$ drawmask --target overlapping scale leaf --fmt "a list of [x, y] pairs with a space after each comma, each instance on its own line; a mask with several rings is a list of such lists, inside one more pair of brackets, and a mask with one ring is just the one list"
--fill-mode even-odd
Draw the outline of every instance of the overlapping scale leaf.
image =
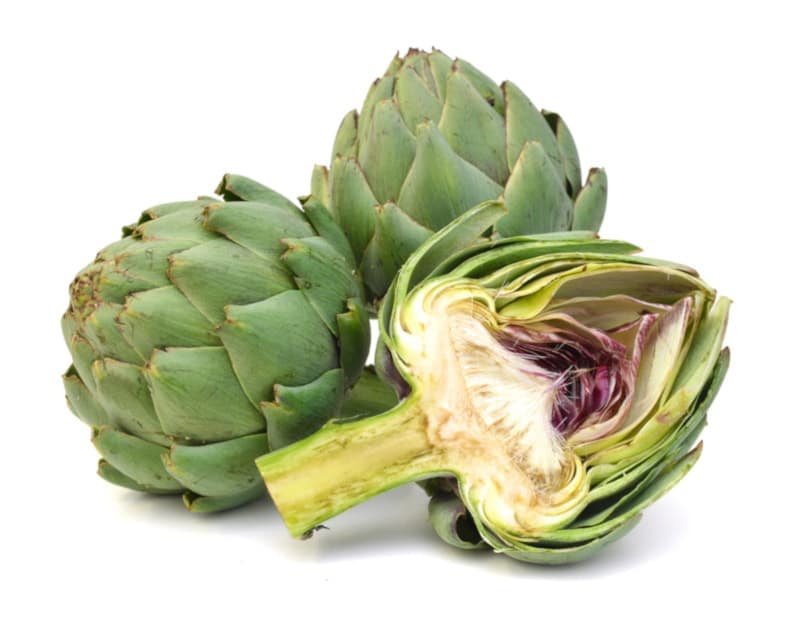
[[282, 292], [293, 287], [292, 276], [280, 260], [271, 255], [260, 255], [225, 238], [221, 238], [200, 244], [172, 256], [169, 265], [170, 278], [184, 299], [210, 322], [216, 325], [224, 320], [224, 308], [228, 305], [243, 305], [259, 301]]
[[368, 356], [370, 345], [370, 332], [369, 317], [361, 298], [352, 298], [347, 301], [346, 309], [336, 316], [338, 332], [339, 352], [339, 362], [344, 374], [346, 383], [349, 387], [358, 380], [363, 371], [363, 366]]
[[280, 448], [305, 437], [316, 431], [327, 421], [339, 412], [344, 399], [344, 372], [340, 368], [327, 371], [310, 383], [300, 386], [275, 385], [273, 400], [261, 402], [261, 408], [266, 420], [270, 449]]
[[443, 103], [436, 90], [437, 86], [426, 81], [414, 67], [407, 66], [398, 72], [395, 95], [400, 113], [408, 129], [413, 133], [418, 125], [425, 121], [431, 121], [438, 124], [442, 111]]
[[374, 209], [378, 202], [368, 183], [361, 167], [354, 158], [336, 157], [331, 166], [331, 210], [344, 231], [349, 241], [357, 260], [361, 258], [373, 234], [375, 215]]
[[[118, 472], [135, 482], [144, 490], [152, 490], [156, 492], [179, 492], [183, 491], [183, 486], [172, 478], [163, 465], [162, 457], [166, 449], [159, 445], [151, 443], [136, 436], [106, 427], [101, 427], [93, 431], [92, 441], [104, 460]], [[101, 470], [101, 477], [105, 475]]]
[[232, 367], [226, 350], [222, 347], [199, 347], [195, 348], [171, 348], [155, 351], [144, 369], [144, 373], [162, 429], [172, 439], [196, 443], [219, 441], [257, 432], [264, 429], [263, 420], [254, 405], [244, 392]]
[[479, 169], [459, 156], [434, 125], [430, 123], [424, 123], [417, 127], [417, 146], [416, 157], [397, 199], [397, 205], [417, 222], [432, 230], [440, 229], [478, 203], [498, 197], [502, 192], [502, 187]]
[[413, 132], [406, 127], [397, 102], [392, 99], [386, 99], [377, 103], [359, 150], [360, 161], [371, 190], [377, 200], [382, 203], [396, 198], [415, 156], [415, 138]]
[[263, 494], [263, 487], [253, 460], [268, 451], [268, 442], [266, 433], [256, 433], [215, 443], [193, 446], [174, 444], [162, 458], [165, 468], [170, 475], [187, 489], [203, 496], [226, 496], [237, 495], [257, 488]]
[[296, 285], [331, 333], [336, 336], [338, 332], [336, 317], [343, 309], [346, 300], [360, 296], [359, 287], [352, 268], [338, 251], [322, 237], [310, 237], [303, 239], [284, 239], [287, 249], [283, 255], [283, 261], [293, 272]]
[[230, 306], [226, 308], [227, 318], [217, 332], [228, 354], [237, 377], [246, 394], [254, 404], [273, 399], [273, 388], [276, 383], [299, 385], [311, 382], [326, 371], [338, 366], [338, 353], [335, 339], [307, 298], [299, 290], [289, 290], [263, 301], [243, 306]]
[[529, 140], [523, 147], [503, 192], [503, 198], [509, 213], [499, 221], [496, 226], [499, 233], [504, 236], [565, 231], [571, 227], [573, 204], [565, 189], [560, 176], [554, 168], [541, 143]]
[[164, 446], [169, 445], [170, 439], [165, 433], [153, 405], [153, 401], [142, 373], [142, 367], [108, 358], [95, 360], [92, 366], [92, 376], [96, 390], [97, 401], [101, 404], [115, 426], [142, 439]]
[[79, 376], [74, 366], [71, 366], [63, 378], [68, 405], [73, 413], [82, 421], [91, 427], [110, 426], [112, 423], [106, 411], [98, 402], [92, 392], [88, 389]]
[[458, 155], [478, 168], [497, 183], [502, 185], [508, 177], [509, 171], [506, 152], [505, 123], [502, 116], [475, 88], [462, 72], [453, 72], [448, 79], [447, 93], [438, 127], [443, 137]]
[[136, 352], [143, 361], [149, 359], [154, 350], [171, 346], [210, 346], [220, 344], [213, 332], [214, 325], [192, 305], [176, 287], [172, 285], [138, 292], [129, 296], [116, 318], [117, 331]]

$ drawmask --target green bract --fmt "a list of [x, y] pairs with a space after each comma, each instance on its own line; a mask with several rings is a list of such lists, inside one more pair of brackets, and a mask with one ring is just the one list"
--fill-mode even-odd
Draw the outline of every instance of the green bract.
[[102, 250], [76, 277], [70, 289], [70, 306], [63, 318], [63, 331], [74, 362], [64, 377], [69, 405], [78, 417], [93, 428], [92, 440], [100, 453], [99, 475], [116, 485], [157, 493], [183, 493], [186, 506], [193, 511], [215, 511], [239, 505], [264, 494], [253, 458], [312, 433], [340, 409], [346, 390], [360, 374], [369, 348], [369, 324], [361, 300], [361, 287], [347, 242], [327, 211], [310, 206], [305, 214], [284, 197], [246, 178], [228, 175], [216, 190], [223, 197], [159, 205], [144, 212], [136, 225], [124, 229], [124, 238]]
[[497, 551], [528, 562], [558, 564], [583, 559], [632, 528], [644, 508], [668, 490], [695, 464], [702, 447], [694, 444], [706, 421], [706, 412], [725, 373], [729, 354], [721, 348], [730, 301], [720, 297], [689, 268], [667, 262], [632, 256], [636, 246], [577, 233], [519, 237], [469, 246], [507, 213], [501, 203], [491, 202], [477, 206], [422, 244], [401, 270], [380, 311], [385, 374], [394, 380], [404, 400], [386, 413], [352, 422], [330, 422], [314, 435], [257, 461], [270, 493], [293, 535], [300, 536], [331, 516], [383, 490], [409, 481], [432, 479], [431, 519], [438, 533], [449, 543], [468, 548], [486, 543]]
[[494, 224], [494, 235], [505, 236], [571, 230], [598, 230], [606, 205], [607, 180], [603, 169], [591, 169], [583, 187], [577, 148], [565, 123], [557, 114], [539, 111], [518, 87], [509, 81], [498, 85], [464, 60], [453, 60], [438, 50], [428, 53], [412, 50], [403, 58], [395, 57], [384, 76], [371, 86], [360, 114], [353, 110], [345, 116], [335, 140], [330, 169], [315, 167], [310, 198], [328, 206], [348, 237], [364, 279], [369, 300], [380, 299], [405, 260], [426, 238], [480, 202], [502, 197], [509, 212]]

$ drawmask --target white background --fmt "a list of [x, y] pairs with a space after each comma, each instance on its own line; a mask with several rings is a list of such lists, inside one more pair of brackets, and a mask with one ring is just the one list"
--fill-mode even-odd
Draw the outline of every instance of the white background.
[[[797, 254], [799, 125], [797, 16], [790, 14], [791, 3], [689, 3], [439, 2], [381, 3], [188, 3], [32, 2], [0, 8], [0, 144], [2, 288], [2, 534], [0, 616], [4, 620], [152, 621], [425, 620], [633, 621], [751, 619], [770, 621], [796, 619], [798, 388]], [[115, 488], [98, 479], [88, 430], [66, 410], [59, 376], [69, 363], [58, 325], [71, 277], [143, 209], [153, 204], [210, 192], [226, 170], [253, 176], [292, 197], [307, 192], [312, 163], [325, 163], [340, 117], [360, 104], [371, 80], [381, 74], [394, 52], [412, 46], [437, 48], [469, 60], [497, 81], [510, 77], [540, 106], [562, 112], [576, 137], [584, 166], [605, 165], [610, 177], [610, 203], [603, 233], [635, 242], [652, 254], [688, 263], [735, 302], [729, 336], [734, 365], [710, 416], [704, 457], [685, 481], [651, 509], [633, 533], [584, 565], [555, 569], [530, 567], [491, 553], [462, 553], [439, 542], [426, 524], [425, 496], [415, 487], [401, 488], [329, 522], [330, 529], [307, 542], [292, 541], [268, 501], [218, 516], [190, 516], [177, 498], [153, 498]]]

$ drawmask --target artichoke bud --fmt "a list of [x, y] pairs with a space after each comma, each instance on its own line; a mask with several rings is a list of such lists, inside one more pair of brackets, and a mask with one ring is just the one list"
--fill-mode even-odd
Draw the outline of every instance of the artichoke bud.
[[363, 304], [363, 289], [348, 242], [323, 205], [312, 203], [306, 213], [278, 193], [246, 177], [227, 175], [216, 191], [220, 196], [156, 206], [144, 212], [137, 223], [123, 230], [124, 238], [101, 251], [94, 262], [79, 273], [70, 287], [70, 304], [61, 324], [74, 362], [64, 377], [68, 403], [77, 416], [93, 428], [93, 442], [102, 457], [98, 472], [107, 481], [133, 489], [161, 493], [182, 493], [190, 510], [211, 511], [233, 507], [263, 495], [263, 484], [253, 463], [255, 457], [308, 435], [337, 413], [362, 369], [369, 347], [369, 326]]
[[425, 487], [432, 492], [431, 522], [445, 541], [465, 548], [482, 544], [529, 562], [555, 564], [583, 559], [632, 528], [642, 510], [673, 486], [695, 463], [702, 447], [694, 443], [705, 423], [706, 411], [724, 375], [728, 356], [722, 346], [729, 304], [686, 266], [634, 256], [636, 246], [583, 234], [556, 234], [522, 237], [469, 246], [488, 225], [507, 215], [505, 205], [490, 202], [474, 208], [422, 244], [400, 271], [380, 311], [383, 370], [398, 387], [398, 374], [407, 390], [399, 404], [386, 413], [356, 422], [331, 422], [310, 438], [257, 461], [276, 505], [294, 534], [302, 534], [324, 519], [382, 490], [408, 481], [435, 478], [443, 482]]
[[[335, 137], [329, 170], [319, 166], [313, 170], [310, 196], [328, 207], [345, 232], [367, 286], [367, 298], [372, 304], [382, 299], [399, 268], [424, 239], [481, 202], [503, 197], [510, 213], [489, 233], [510, 236], [589, 228], [596, 232], [602, 222], [607, 192], [607, 181], [595, 184], [592, 193], [582, 193], [580, 161], [572, 135], [559, 115], [537, 109], [524, 93], [510, 81], [498, 85], [472, 65], [460, 59], [453, 60], [438, 50], [428, 52], [412, 49], [404, 56], [396, 55], [383, 76], [371, 84], [360, 111], [346, 114]], [[390, 238], [381, 235], [374, 212], [389, 204], [397, 206], [410, 221], [405, 230]], [[376, 261], [376, 257], [393, 257], [391, 264]], [[582, 195], [580, 211], [575, 203]]]

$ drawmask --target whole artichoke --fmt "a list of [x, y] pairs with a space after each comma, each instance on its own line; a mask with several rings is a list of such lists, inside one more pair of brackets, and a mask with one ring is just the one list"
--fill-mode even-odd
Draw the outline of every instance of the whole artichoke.
[[565, 123], [556, 113], [540, 112], [517, 86], [508, 81], [498, 85], [464, 60], [454, 60], [437, 50], [427, 53], [411, 49], [405, 57], [395, 57], [383, 77], [374, 82], [359, 113], [352, 111], [343, 119], [334, 144], [330, 171], [318, 165], [313, 172], [311, 198], [329, 207], [350, 241], [371, 301], [381, 298], [404, 261], [426, 238], [480, 202], [502, 197], [509, 212], [494, 225], [494, 233], [501, 236], [572, 230], [598, 230], [606, 204], [607, 180], [603, 169], [592, 169], [583, 188], [576, 145]]
[[63, 318], [63, 332], [74, 362], [64, 377], [69, 407], [93, 429], [92, 439], [101, 456], [98, 473], [113, 484], [156, 493], [183, 493], [186, 505], [192, 511], [216, 511], [242, 504], [263, 494], [264, 489], [252, 459], [313, 432], [338, 411], [346, 391], [360, 374], [369, 348], [369, 322], [362, 304], [362, 289], [346, 239], [325, 210], [311, 207], [305, 214], [285, 198], [247, 178], [228, 175], [216, 191], [226, 199], [210, 198], [160, 205], [145, 211], [136, 225], [124, 228], [124, 237], [104, 249], [72, 282], [69, 308]]
[[385, 367], [405, 398], [389, 412], [353, 422], [330, 422], [314, 435], [257, 461], [271, 495], [293, 535], [302, 535], [329, 517], [383, 490], [406, 482], [432, 478], [431, 518], [440, 536], [461, 548], [487, 544], [497, 551], [528, 562], [558, 564], [583, 559], [631, 529], [642, 510], [671, 488], [696, 463], [702, 448], [694, 443], [706, 422], [706, 412], [727, 369], [728, 350], [721, 350], [729, 305], [688, 267], [629, 255], [638, 249], [627, 243], [595, 239], [587, 234], [555, 234], [514, 238], [470, 246], [473, 241], [507, 213], [501, 203], [488, 202], [473, 209], [424, 243], [402, 268], [380, 311], [382, 340], [391, 361]]

